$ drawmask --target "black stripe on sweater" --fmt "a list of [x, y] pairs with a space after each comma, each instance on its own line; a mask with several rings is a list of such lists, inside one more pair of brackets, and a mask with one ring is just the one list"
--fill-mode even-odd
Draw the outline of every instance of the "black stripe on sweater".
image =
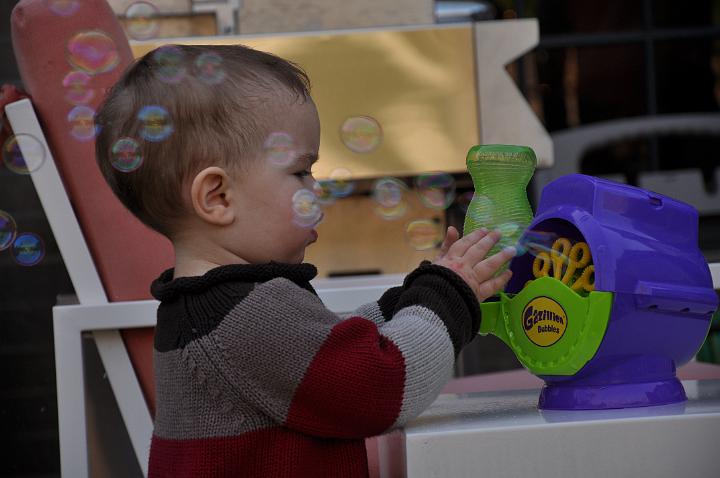
[[411, 305], [421, 305], [433, 311], [445, 324], [453, 344], [456, 358], [462, 348], [475, 338], [480, 326], [481, 316], [480, 306], [476, 297], [472, 290], [459, 275], [447, 268], [424, 261], [420, 267], [407, 276], [403, 284], [404, 290], [396, 305], [396, 311]]
[[155, 349], [160, 352], [164, 352], [184, 348], [187, 344], [208, 334], [216, 328], [233, 308], [253, 290], [255, 283], [236, 283], [218, 284], [211, 288], [199, 293], [182, 295], [171, 301], [161, 303], [158, 309], [158, 319], [154, 342]]
[[392, 317], [397, 303], [405, 288], [401, 286], [397, 286], [389, 289], [377, 300], [381, 313], [385, 321], [389, 321]]

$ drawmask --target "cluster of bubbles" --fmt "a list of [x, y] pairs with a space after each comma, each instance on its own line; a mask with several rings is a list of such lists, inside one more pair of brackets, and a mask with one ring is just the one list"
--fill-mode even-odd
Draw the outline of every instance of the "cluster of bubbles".
[[41, 238], [37, 235], [33, 233], [18, 233], [16, 223], [12, 216], [4, 211], [0, 210], [0, 251], [9, 250], [12, 258], [18, 264], [22, 266], [32, 266], [38, 264], [43, 258], [45, 254], [45, 247]]
[[[88, 30], [77, 32], [69, 38], [66, 45], [67, 61], [70, 69], [62, 80], [65, 101], [70, 105], [66, 117], [70, 135], [76, 141], [85, 143], [93, 141], [99, 132], [99, 128], [95, 121], [96, 112], [92, 105], [93, 101], [97, 99], [98, 93], [93, 84], [95, 77], [114, 71], [120, 63], [120, 55], [115, 43], [108, 34], [100, 30]], [[61, 16], [69, 16], [75, 13], [80, 6], [80, 2], [53, 0], [46, 0], [51, 11]]]
[[[136, 40], [148, 40], [154, 38], [157, 34], [159, 30], [159, 24], [157, 20], [159, 15], [159, 9], [149, 1], [134, 1], [127, 7], [124, 13], [125, 23], [125, 29], [129, 38]], [[49, 11], [58, 16], [63, 17], [69, 17], [75, 14], [81, 6], [81, 0], [44, 0]]]
[[[346, 168], [338, 168], [331, 171], [327, 179], [315, 181], [311, 190], [302, 188], [293, 198], [293, 207], [296, 223], [305, 227], [315, 226], [321, 217], [320, 208], [350, 195], [354, 190], [356, 185], [351, 171]], [[465, 210], [473, 196], [465, 194], [457, 199], [455, 181], [451, 174], [443, 172], [431, 172], [420, 175], [414, 179], [414, 192], [425, 207], [438, 211], [445, 210], [457, 200]], [[371, 196], [374, 202], [373, 209], [375, 214], [387, 221], [400, 219], [408, 212], [410, 188], [402, 180], [392, 177], [382, 177], [372, 184]], [[382, 131], [378, 122], [367, 116], [358, 116], [346, 119], [341, 129], [341, 136], [345, 145], [354, 152], [370, 152], [380, 144], [382, 137]], [[417, 219], [409, 222], [405, 229], [405, 238], [411, 248], [418, 250], [427, 250], [437, 247], [444, 239], [444, 231], [439, 221], [428, 219]], [[278, 168], [284, 168], [292, 164], [299, 154], [293, 137], [285, 132], [278, 131], [270, 134], [263, 143], [263, 154], [266, 161]]]
[[[67, 61], [71, 69], [63, 79], [64, 99], [71, 105], [67, 115], [70, 136], [78, 142], [89, 142], [95, 139], [100, 130], [95, 123], [95, 111], [91, 104], [99, 96], [93, 85], [95, 77], [113, 71], [120, 64], [120, 55], [114, 42], [108, 34], [98, 29], [76, 32], [67, 42]], [[137, 138], [121, 137], [112, 144], [110, 157], [112, 166], [121, 172], [128, 173], [136, 170], [144, 163], [140, 141], [159, 142], [166, 140], [176, 130], [167, 110], [159, 105], [146, 105], [137, 113], [138, 129]], [[131, 2], [124, 13], [126, 30], [129, 37], [138, 40], [147, 40], [154, 37], [158, 30], [158, 10], [152, 3], [145, 1]], [[157, 49], [152, 56], [158, 67], [153, 71], [159, 80], [170, 85], [182, 82], [193, 66], [178, 47], [170, 45]], [[194, 75], [201, 81], [209, 85], [216, 85], [225, 80], [227, 74], [223, 67], [223, 60], [220, 55], [211, 52], [199, 55], [194, 61]], [[68, 17], [76, 13], [82, 4], [79, 0], [45, 0], [48, 10], [59, 16]], [[22, 154], [13, 151], [13, 143], [4, 148], [7, 163], [24, 174], [28, 168], [23, 166]]]
[[185, 53], [179, 48], [173, 45], [166, 45], [160, 47], [153, 52], [153, 60], [157, 63], [158, 67], [155, 72], [156, 77], [160, 80], [168, 84], [178, 84], [184, 80], [189, 74], [189, 67], [194, 67], [194, 76], [204, 83], [211, 86], [219, 84], [225, 80], [227, 73], [224, 68], [222, 56], [214, 52], [206, 52], [201, 54], [196, 57], [191, 66], [188, 62]]

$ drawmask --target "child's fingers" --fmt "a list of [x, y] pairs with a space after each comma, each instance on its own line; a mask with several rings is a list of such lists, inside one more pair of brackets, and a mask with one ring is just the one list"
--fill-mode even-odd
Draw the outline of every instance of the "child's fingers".
[[486, 298], [494, 295], [505, 288], [512, 276], [512, 272], [508, 269], [498, 276], [491, 279], [482, 283], [480, 287], [482, 296]]
[[472, 245], [466, 252], [465, 259], [472, 268], [474, 266], [479, 262], [483, 260], [492, 248], [501, 238], [501, 233], [496, 230], [488, 233], [479, 241]]
[[451, 245], [457, 241], [459, 237], [459, 233], [455, 227], [449, 226], [445, 237], [441, 246], [438, 258], [444, 257], [447, 253]]
[[475, 244], [480, 240], [485, 237], [488, 233], [487, 228], [481, 228], [476, 230], [471, 233], [466, 235], [452, 245], [449, 250], [450, 253], [455, 256], [461, 257], [466, 254], [469, 248]]
[[482, 274], [490, 275], [494, 274], [500, 267], [515, 256], [517, 252], [516, 247], [508, 247], [491, 256], [486, 258], [474, 266], [481, 271]]

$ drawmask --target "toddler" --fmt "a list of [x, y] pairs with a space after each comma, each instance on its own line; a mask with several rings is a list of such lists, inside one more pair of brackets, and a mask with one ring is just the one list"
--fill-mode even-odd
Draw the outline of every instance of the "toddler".
[[[341, 317], [326, 308], [309, 282], [318, 273], [313, 265], [302, 262], [305, 248], [318, 239], [314, 228], [321, 218], [298, 223], [293, 203], [299, 191], [313, 190], [312, 164], [318, 159], [320, 124], [305, 74], [298, 66], [275, 56], [240, 46], [170, 46], [153, 51], [136, 62], [109, 93], [95, 120], [100, 130], [96, 144], [99, 168], [118, 197], [141, 221], [173, 241], [176, 267], [164, 272], [151, 286], [152, 295], [160, 301], [154, 347], [157, 403], [149, 466], [149, 477], [366, 477], [368, 473], [364, 439], [403, 425], [427, 408], [452, 376], [454, 362], [462, 348], [476, 336], [481, 318], [479, 303], [505, 287], [511, 272], [494, 275], [516, 252], [511, 248], [485, 258], [501, 234], [481, 229], [460, 239], [457, 229], [450, 227], [435, 262], [425, 261], [405, 278], [402, 286], [389, 289], [377, 300]], [[292, 153], [283, 160], [267, 153], [268, 139], [279, 136], [292, 141]], [[213, 76], [200, 67], [213, 60]]]

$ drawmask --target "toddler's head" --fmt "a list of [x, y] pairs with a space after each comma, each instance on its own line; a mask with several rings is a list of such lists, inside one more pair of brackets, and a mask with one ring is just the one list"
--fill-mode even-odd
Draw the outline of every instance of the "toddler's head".
[[104, 176], [115, 193], [130, 211], [148, 226], [169, 238], [175, 246], [176, 260], [203, 261], [207, 267], [232, 263], [301, 262], [305, 249], [317, 236], [313, 228], [321, 217], [307, 214], [313, 183], [310, 167], [317, 158], [319, 143], [319, 122], [315, 106], [309, 94], [309, 79], [299, 67], [278, 57], [241, 46], [179, 46], [160, 47], [139, 59], [110, 91], [96, 118], [99, 131], [96, 143], [97, 161]]

